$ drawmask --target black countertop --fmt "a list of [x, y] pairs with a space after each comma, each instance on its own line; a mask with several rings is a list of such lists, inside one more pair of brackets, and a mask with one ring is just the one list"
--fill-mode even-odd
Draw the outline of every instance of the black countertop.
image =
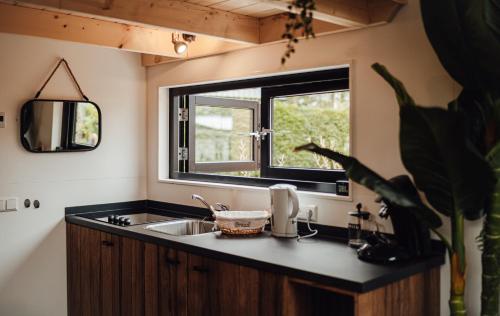
[[[173, 236], [146, 230], [144, 225], [121, 227], [94, 220], [93, 218], [116, 213], [138, 213], [140, 209], [108, 208], [104, 206], [89, 207], [80, 208], [67, 208], [66, 222], [72, 223], [127, 237], [158, 244], [217, 259], [270, 271], [277, 272], [353, 292], [367, 292], [432, 268], [440, 266], [444, 263], [444, 253], [440, 250], [434, 255], [424, 259], [415, 260], [410, 262], [387, 265], [381, 265], [364, 262], [358, 259], [355, 250], [347, 246], [344, 241], [331, 239], [315, 238], [298, 241], [294, 238], [290, 239], [274, 238], [267, 231], [257, 236], [251, 237], [230, 237], [217, 232], [192, 236]], [[141, 209], [172, 216], [182, 217], [180, 210], [183, 206], [170, 206], [170, 210], [147, 207]], [[187, 217], [200, 217], [199, 213], [188, 212]], [[92, 210], [99, 211], [93, 214]]]

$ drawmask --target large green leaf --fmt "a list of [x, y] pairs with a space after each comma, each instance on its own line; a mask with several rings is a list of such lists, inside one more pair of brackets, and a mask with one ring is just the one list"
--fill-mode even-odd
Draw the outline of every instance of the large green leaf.
[[361, 163], [356, 159], [333, 151], [325, 148], [322, 148], [312, 143], [295, 148], [296, 151], [307, 150], [326, 157], [335, 161], [342, 165], [346, 172], [348, 178], [364, 186], [397, 205], [408, 208], [424, 224], [433, 229], [441, 226], [442, 222], [439, 216], [433, 210], [429, 208], [414, 196], [400, 189]]
[[476, 219], [480, 217], [494, 183], [494, 177], [486, 160], [470, 147], [465, 135], [465, 129], [463, 119], [459, 113], [438, 108], [428, 108], [416, 106], [401, 82], [392, 76], [385, 67], [377, 64], [372, 67], [395, 89], [400, 108], [400, 145], [402, 161], [406, 168], [413, 176], [417, 188], [424, 192], [430, 204], [437, 210], [446, 216], [450, 216], [456, 211], [461, 211], [467, 219]]
[[454, 79], [468, 89], [477, 90], [495, 88], [498, 84], [498, 78], [500, 74], [500, 25], [500, 0], [494, 0], [421, 0], [421, 10], [426, 33], [442, 64]]
[[420, 0], [423, 21], [426, 32], [429, 39], [441, 62], [450, 75], [463, 86], [472, 87], [476, 87], [476, 81], [474, 77], [474, 70], [471, 56], [463, 37], [463, 31], [458, 9], [455, 0]]
[[448, 104], [448, 110], [460, 113], [464, 120], [465, 136], [478, 151], [483, 155], [485, 155], [488, 149], [493, 144], [489, 144], [487, 134], [487, 129], [491, 128], [493, 109], [487, 101], [477, 92], [464, 89], [460, 94], [459, 97]]
[[480, 1], [474, 0], [462, 0], [457, 3], [464, 4], [458, 9], [460, 10], [466, 46], [472, 52], [475, 69], [481, 85], [488, 86], [479, 88], [489, 90], [494, 89], [498, 90], [499, 85], [500, 71], [500, 0], [484, 0]]

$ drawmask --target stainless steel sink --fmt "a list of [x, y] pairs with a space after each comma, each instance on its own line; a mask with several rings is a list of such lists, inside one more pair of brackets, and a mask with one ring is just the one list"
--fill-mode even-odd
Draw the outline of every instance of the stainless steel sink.
[[207, 221], [188, 219], [184, 220], [179, 220], [163, 223], [148, 225], [145, 229], [166, 234], [178, 236], [191, 235], [198, 235], [208, 233], [214, 231], [215, 223]]

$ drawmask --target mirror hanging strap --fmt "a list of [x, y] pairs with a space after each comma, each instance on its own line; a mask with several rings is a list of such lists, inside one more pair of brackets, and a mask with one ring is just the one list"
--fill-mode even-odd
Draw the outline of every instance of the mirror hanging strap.
[[72, 71], [67, 61], [63, 58], [61, 58], [47, 79], [39, 90], [36, 94], [34, 99], [36, 99], [39, 97], [43, 90], [51, 79], [61, 64], [64, 63], [69, 74], [78, 89], [79, 92], [83, 98], [87, 101], [89, 101], [89, 99], [83, 92]]

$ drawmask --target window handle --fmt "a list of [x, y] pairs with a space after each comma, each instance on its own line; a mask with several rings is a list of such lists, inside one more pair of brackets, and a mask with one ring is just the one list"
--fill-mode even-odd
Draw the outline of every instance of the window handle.
[[266, 135], [267, 135], [274, 132], [272, 129], [265, 128], [261, 128], [261, 129], [262, 130], [249, 133], [249, 135], [255, 137], [257, 141], [262, 140], [260, 139], [264, 140]]

